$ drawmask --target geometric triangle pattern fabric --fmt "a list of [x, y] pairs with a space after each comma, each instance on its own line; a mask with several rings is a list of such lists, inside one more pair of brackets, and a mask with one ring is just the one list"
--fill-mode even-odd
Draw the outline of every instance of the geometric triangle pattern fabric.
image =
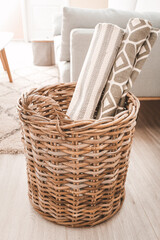
[[121, 98], [117, 109], [117, 112], [119, 112], [123, 110], [125, 105], [126, 97], [127, 94], [130, 90], [136, 79], [140, 73], [144, 64], [148, 57], [150, 53], [152, 48], [158, 37], [159, 31], [160, 33], [159, 29], [153, 28], [152, 28], [149, 36], [144, 43], [141, 48], [138, 54], [137, 55], [136, 60], [134, 64], [132, 72], [127, 82], [125, 87]]
[[[133, 72], [133, 67], [139, 64], [136, 60], [138, 54], [145, 56], [146, 52], [150, 49], [150, 45], [148, 45], [148, 42], [150, 35], [152, 27], [151, 23], [147, 20], [137, 18], [133, 18], [135, 19], [130, 19], [127, 25], [125, 33], [114, 63], [112, 69], [105, 86], [104, 93], [103, 97], [100, 104], [100, 110], [99, 108], [100, 114], [97, 114], [102, 118], [109, 116], [114, 116], [118, 106], [121, 98], [123, 94], [126, 89], [126, 85], [130, 84], [129, 78], [132, 74], [132, 78], [136, 78], [137, 74]], [[147, 44], [145, 44], [146, 42], [147, 40]], [[107, 102], [107, 106], [105, 103]], [[107, 97], [107, 101], [106, 100]]]

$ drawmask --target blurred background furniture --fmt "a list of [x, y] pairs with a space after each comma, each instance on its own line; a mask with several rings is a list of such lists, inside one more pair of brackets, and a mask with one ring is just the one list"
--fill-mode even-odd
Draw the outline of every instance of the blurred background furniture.
[[33, 59], [33, 63], [38, 66], [51, 66], [55, 64], [54, 55], [54, 41], [52, 40], [34, 40], [32, 41]]
[[13, 33], [9, 32], [0, 32], [0, 57], [4, 70], [7, 71], [7, 72], [9, 79], [10, 82], [13, 82], [9, 66], [5, 50], [6, 45], [10, 42], [13, 36]]

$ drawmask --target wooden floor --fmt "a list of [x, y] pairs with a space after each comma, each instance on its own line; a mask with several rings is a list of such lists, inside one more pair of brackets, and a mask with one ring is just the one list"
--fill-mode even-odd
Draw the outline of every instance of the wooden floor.
[[130, 160], [130, 165], [126, 185], [126, 198], [123, 206], [119, 213], [107, 222], [101, 224], [92, 228], [88, 228], [74, 229], [56, 225], [43, 219], [40, 215], [33, 210], [29, 202], [27, 195], [27, 183], [25, 167], [25, 160], [23, 155], [0, 155], [0, 240], [87, 240], [155, 240], [160, 239], [160, 101], [142, 102], [132, 150]]

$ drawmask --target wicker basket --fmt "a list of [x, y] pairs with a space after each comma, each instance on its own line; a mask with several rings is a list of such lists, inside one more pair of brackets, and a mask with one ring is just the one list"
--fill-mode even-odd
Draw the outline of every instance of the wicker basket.
[[27, 168], [29, 192], [29, 196], [32, 206], [45, 218], [59, 224], [75, 227], [88, 226], [93, 226], [106, 220], [113, 216], [121, 207], [125, 196], [125, 190], [124, 186], [128, 167], [128, 162], [139, 106], [139, 101], [135, 96], [129, 93], [127, 96], [126, 110], [109, 119], [105, 118], [100, 120], [74, 121], [67, 118], [65, 114], [72, 96], [75, 86], [74, 82], [67, 84], [58, 84], [53, 86], [49, 86], [39, 89], [35, 89], [20, 98], [18, 105], [19, 116], [22, 128], [22, 135], [27, 163]]

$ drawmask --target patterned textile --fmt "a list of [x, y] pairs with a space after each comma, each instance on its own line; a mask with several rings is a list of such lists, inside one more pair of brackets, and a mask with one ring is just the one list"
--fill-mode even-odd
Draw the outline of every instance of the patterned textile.
[[132, 87], [133, 84], [140, 73], [144, 64], [148, 57], [150, 53], [153, 46], [157, 39], [159, 31], [159, 29], [153, 28], [152, 28], [150, 32], [150, 35], [146, 40], [142, 46], [136, 58], [136, 60], [134, 64], [132, 72], [128, 80], [128, 81], [124, 87], [123, 95], [122, 96], [119, 103], [117, 110], [117, 112], [119, 112], [124, 109], [125, 102], [126, 96], [128, 92]]
[[132, 19], [130, 19], [127, 25], [126, 32], [125, 34], [114, 64], [108, 80], [105, 88], [103, 97], [101, 103], [99, 115], [101, 118], [114, 115], [122, 95], [124, 91], [125, 87], [132, 72], [136, 59], [136, 57], [140, 50], [144, 51], [144, 47], [143, 45], [148, 37], [150, 36], [150, 33], [152, 26], [149, 21], [136, 18]]
[[85, 60], [77, 83], [73, 96], [68, 109], [67, 114], [71, 119], [76, 120], [85, 119], [89, 119], [93, 118], [94, 113], [100, 97], [106, 83], [106, 79], [107, 79], [110, 73], [123, 37], [124, 31], [117, 26], [110, 24], [105, 23], [101, 23], [96, 26], [90, 46]]

